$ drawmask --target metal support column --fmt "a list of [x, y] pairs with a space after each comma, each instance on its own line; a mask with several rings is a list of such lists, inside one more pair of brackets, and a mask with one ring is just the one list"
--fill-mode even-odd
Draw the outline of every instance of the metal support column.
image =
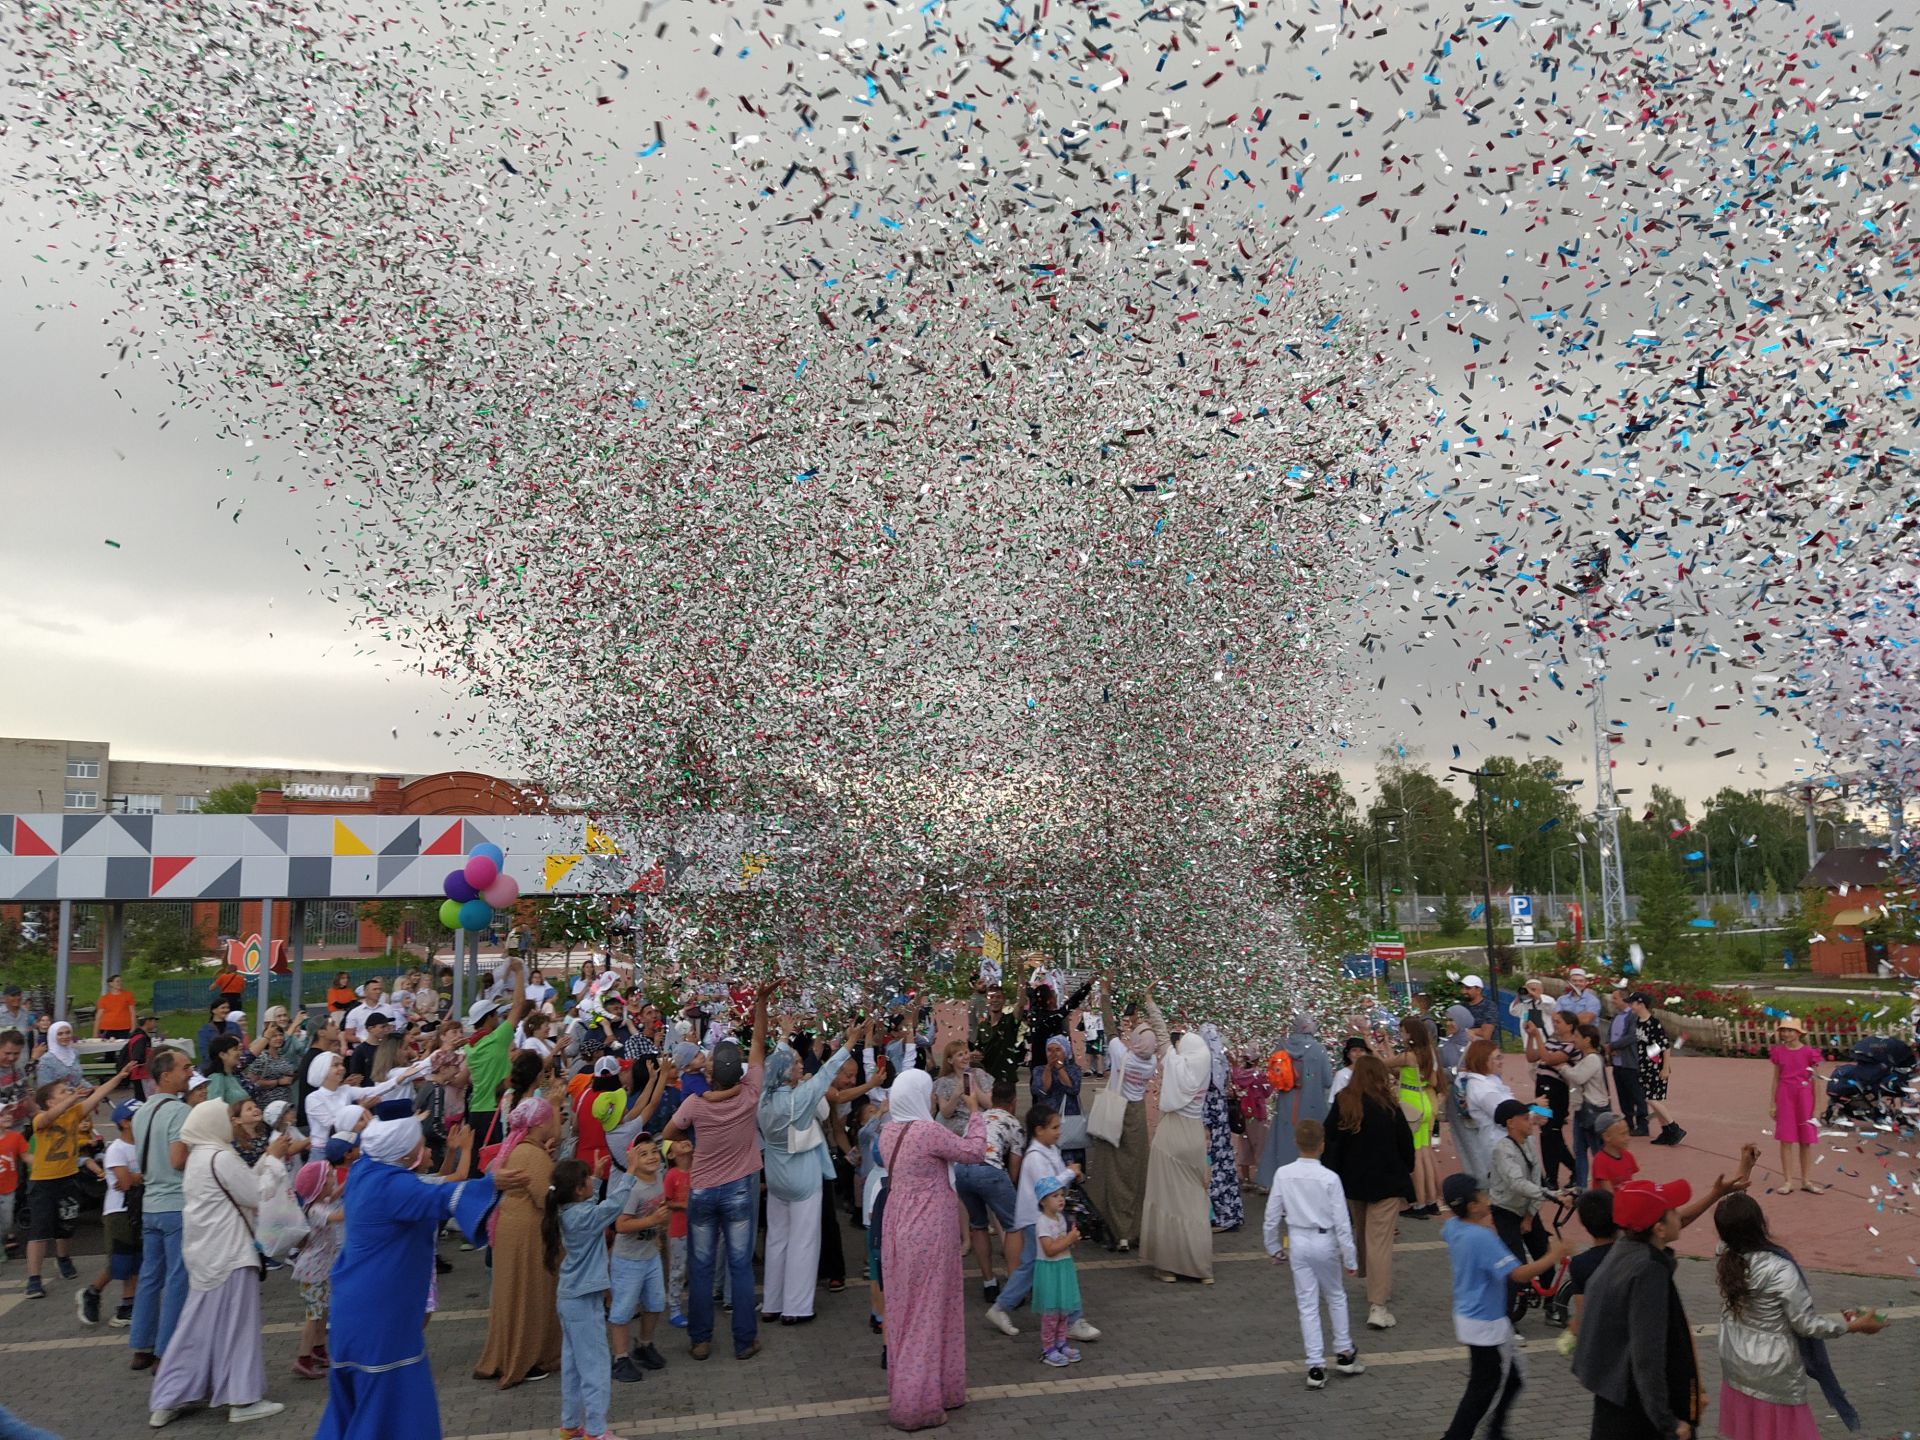
[[108, 980], [115, 975], [125, 975], [125, 902], [110, 902], [105, 908], [102, 940], [101, 993], [105, 993]]
[[56, 1020], [67, 1019], [73, 923], [73, 901], [64, 899], [59, 902], [58, 923], [57, 959], [53, 1013]]
[[468, 1007], [464, 991], [464, 929], [456, 928], [453, 933], [453, 949], [451, 975], [451, 1005], [454, 1018], [464, 1020]]
[[307, 900], [297, 899], [291, 902], [289, 947], [290, 955], [290, 1017], [297, 1024], [303, 1008], [304, 933], [306, 920]]
[[273, 937], [273, 900], [264, 898], [260, 901], [261, 947], [257, 1007], [253, 1015], [254, 1033], [258, 1034], [266, 1012], [270, 1005], [271, 958]]

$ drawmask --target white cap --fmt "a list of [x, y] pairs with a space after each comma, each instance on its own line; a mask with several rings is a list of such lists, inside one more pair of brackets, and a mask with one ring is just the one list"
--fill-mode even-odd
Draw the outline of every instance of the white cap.
[[1482, 978], [1476, 975], [1463, 976], [1460, 982], [1462, 988], [1478, 988], [1484, 990], [1485, 986]]
[[1569, 970], [1567, 978], [1570, 980], [1584, 980], [1590, 978], [1588, 973], [1584, 968], [1576, 966]]
[[621, 1070], [621, 1063], [619, 1059], [610, 1055], [602, 1055], [595, 1063], [592, 1073], [597, 1076], [602, 1075], [618, 1075]]
[[467, 1015], [467, 1024], [471, 1027], [476, 1027], [504, 1004], [500, 1001], [483, 997], [474, 1002]]
[[189, 1093], [194, 1090], [208, 1085], [208, 1078], [196, 1070], [191, 1070], [186, 1090]]

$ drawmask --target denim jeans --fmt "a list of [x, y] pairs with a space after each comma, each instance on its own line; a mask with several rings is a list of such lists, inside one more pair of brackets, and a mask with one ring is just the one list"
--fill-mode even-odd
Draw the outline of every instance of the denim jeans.
[[1026, 1225], [1011, 1233], [1018, 1233], [1022, 1238], [1020, 1259], [1017, 1267], [1001, 1288], [995, 1303], [1004, 1312], [1010, 1313], [1027, 1300], [1031, 1292], [1037, 1249], [1036, 1227]]
[[997, 1166], [982, 1163], [957, 1165], [954, 1171], [955, 1188], [967, 1212], [971, 1230], [988, 1230], [989, 1212], [1000, 1221], [1003, 1231], [1012, 1229], [1017, 1200], [1015, 1187], [1005, 1170]]
[[1572, 1133], [1574, 1162], [1573, 1169], [1573, 1188], [1584, 1190], [1587, 1186], [1590, 1169], [1590, 1156], [1600, 1148], [1600, 1143], [1587, 1126], [1581, 1123], [1577, 1111], [1569, 1120]]
[[1633, 1131], [1645, 1131], [1648, 1127], [1649, 1114], [1645, 1091], [1638, 1068], [1617, 1066], [1612, 1069], [1617, 1099], [1617, 1109]]
[[163, 1355], [187, 1298], [189, 1286], [182, 1250], [182, 1213], [177, 1211], [144, 1212], [142, 1223], [143, 1252], [139, 1282], [129, 1334], [129, 1345], [134, 1350]]
[[561, 1383], [561, 1426], [583, 1430], [590, 1436], [605, 1434], [611, 1394], [611, 1362], [607, 1330], [606, 1291], [560, 1298], [556, 1302], [563, 1335]]
[[724, 1231], [732, 1303], [731, 1326], [736, 1354], [753, 1344], [757, 1336], [757, 1315], [752, 1262], [755, 1198], [754, 1176], [748, 1176], [726, 1184], [691, 1190], [688, 1207], [690, 1264], [688, 1304], [688, 1337], [694, 1345], [710, 1343], [715, 1325], [713, 1292], [715, 1253]]

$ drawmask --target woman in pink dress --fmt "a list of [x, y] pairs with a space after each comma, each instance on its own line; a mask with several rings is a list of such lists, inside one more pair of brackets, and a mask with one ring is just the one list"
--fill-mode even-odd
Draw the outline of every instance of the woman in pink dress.
[[[1802, 1024], [1790, 1016], [1782, 1018], [1777, 1025], [1780, 1043], [1769, 1048], [1769, 1058], [1777, 1073], [1770, 1113], [1780, 1148], [1781, 1165], [1785, 1180], [1778, 1193], [1792, 1193], [1796, 1188], [1819, 1194], [1825, 1187], [1811, 1181], [1808, 1175], [1808, 1149], [1819, 1140], [1814, 1120], [1814, 1078], [1822, 1056], [1817, 1048], [1805, 1044]], [[1798, 1182], [1794, 1179], [1796, 1151]]]
[[896, 1079], [889, 1096], [891, 1120], [881, 1131], [877, 1149], [889, 1178], [880, 1245], [887, 1307], [885, 1321], [891, 1424], [908, 1431], [945, 1424], [947, 1410], [966, 1404], [966, 1364], [964, 1282], [960, 1250], [955, 1241], [958, 1210], [949, 1168], [954, 1163], [983, 1164], [988, 1150], [983, 1105], [988, 1098], [978, 1085], [963, 1094], [972, 1112], [965, 1133], [958, 1136], [934, 1119], [931, 1112], [932, 1079], [924, 1071], [910, 1070]]

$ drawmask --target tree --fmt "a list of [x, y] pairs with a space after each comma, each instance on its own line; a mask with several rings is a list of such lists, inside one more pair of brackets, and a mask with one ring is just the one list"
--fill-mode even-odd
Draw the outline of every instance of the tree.
[[1538, 759], [1521, 762], [1502, 756], [1490, 757], [1482, 768], [1493, 777], [1485, 782], [1489, 841], [1493, 850], [1496, 876], [1503, 873], [1515, 890], [1524, 893], [1545, 893], [1555, 874], [1550, 855], [1579, 821], [1579, 812], [1555, 761]]
[[1649, 859], [1639, 879], [1636, 937], [1649, 954], [1656, 959], [1675, 950], [1686, 937], [1695, 908], [1693, 900], [1671, 858]]
[[1439, 931], [1445, 938], [1456, 939], [1467, 931], [1467, 916], [1458, 895], [1449, 889], [1443, 896], [1442, 904], [1437, 919]]
[[1782, 929], [1782, 939], [1790, 952], [1804, 960], [1810, 955], [1810, 947], [1815, 937], [1824, 933], [1826, 925], [1826, 892], [1816, 888], [1805, 888], [1798, 891], [1796, 904], [1790, 912]]
[[442, 923], [439, 912], [439, 902], [429, 899], [410, 902], [406, 905], [401, 927], [411, 923], [414, 939], [423, 946], [426, 961], [431, 965], [439, 949], [451, 942], [453, 932]]
[[563, 949], [569, 965], [573, 949], [593, 946], [605, 939], [609, 932], [608, 904], [604, 897], [580, 895], [555, 897], [548, 908], [542, 927], [542, 939], [558, 943]]
[[395, 939], [404, 929], [408, 920], [413, 917], [417, 907], [415, 903], [391, 899], [364, 902], [357, 909], [357, 917], [363, 922], [374, 925], [386, 938], [385, 953], [392, 954], [395, 948]]
[[194, 921], [190, 907], [180, 907], [143, 905], [130, 908], [126, 919], [125, 952], [130, 964], [147, 973], [163, 973], [197, 968], [205, 959], [211, 947], [207, 937]]
[[1467, 886], [1467, 863], [1477, 841], [1470, 844], [1460, 798], [1428, 770], [1395, 752], [1379, 770], [1379, 794], [1367, 810], [1360, 838], [1363, 845], [1377, 838], [1397, 838], [1400, 844], [1382, 847], [1376, 854], [1390, 889], [1399, 876], [1410, 894], [1457, 891]]
[[259, 792], [264, 789], [279, 789], [283, 782], [277, 778], [270, 778], [261, 782], [239, 781], [214, 788], [199, 806], [199, 814], [253, 814]]

